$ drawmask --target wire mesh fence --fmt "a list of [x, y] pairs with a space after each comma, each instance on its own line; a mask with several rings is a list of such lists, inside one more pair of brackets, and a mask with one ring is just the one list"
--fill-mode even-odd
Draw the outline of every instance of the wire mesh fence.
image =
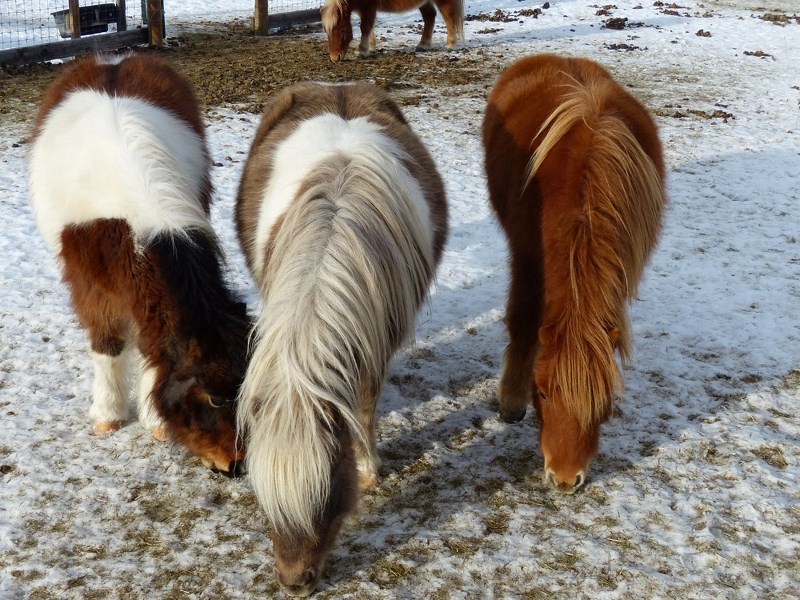
[[[0, 50], [57, 42], [71, 37], [74, 26], [68, 14], [68, 0], [0, 0]], [[100, 0], [82, 0], [80, 4], [80, 27], [81, 35], [87, 35], [117, 31], [117, 3]], [[129, 29], [143, 25], [145, 12], [143, 3], [139, 0], [129, 0], [125, 5], [125, 20]]]
[[[68, 13], [69, 0], [0, 0], [0, 50], [45, 44], [71, 38], [71, 23]], [[252, 12], [254, 0], [212, 0], [205, 2], [166, 0], [165, 9], [167, 19], [216, 17], [221, 13], [239, 10]], [[82, 36], [117, 31], [116, 2], [108, 0], [80, 0], [80, 27]], [[319, 10], [323, 0], [273, 0], [268, 3], [270, 17], [276, 17], [275, 24], [283, 23], [279, 16], [314, 12]], [[128, 0], [125, 4], [125, 20], [129, 29], [146, 25], [146, 0]]]

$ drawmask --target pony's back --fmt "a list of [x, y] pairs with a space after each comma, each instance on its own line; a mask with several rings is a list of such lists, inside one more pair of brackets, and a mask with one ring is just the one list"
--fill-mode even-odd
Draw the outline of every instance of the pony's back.
[[125, 219], [139, 238], [151, 239], [160, 232], [181, 233], [190, 230], [209, 230], [207, 219], [211, 193], [209, 158], [199, 105], [191, 85], [160, 59], [133, 55], [121, 57], [91, 56], [80, 60], [47, 91], [34, 123], [29, 166], [31, 201], [40, 229], [51, 248], [58, 251], [60, 230], [66, 225], [113, 218]]

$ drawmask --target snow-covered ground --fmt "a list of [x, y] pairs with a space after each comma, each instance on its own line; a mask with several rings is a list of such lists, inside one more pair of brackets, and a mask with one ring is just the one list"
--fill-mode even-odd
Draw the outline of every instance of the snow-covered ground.
[[[536, 19], [519, 13], [542, 5], [512, 0], [466, 0], [466, 13], [519, 15], [510, 21], [467, 20], [465, 57], [509, 62], [525, 54], [544, 51], [585, 56], [603, 62], [655, 115], [667, 155], [669, 204], [662, 237], [632, 310], [634, 358], [616, 414], [605, 429], [586, 489], [573, 496], [558, 496], [543, 486], [534, 419], [512, 426], [497, 420], [495, 392], [506, 338], [502, 320], [508, 280], [505, 241], [488, 207], [479, 131], [486, 92], [424, 100], [403, 110], [436, 159], [448, 190], [452, 231], [433, 294], [420, 316], [415, 342], [395, 357], [379, 408], [379, 447], [384, 462], [382, 486], [368, 494], [342, 534], [325, 575], [321, 597], [384, 598], [590, 598], [800, 598], [800, 165], [800, 9], [794, 1], [738, 0], [619, 3], [608, 7], [577, 0], [552, 0]], [[154, 441], [135, 421], [108, 437], [93, 437], [87, 415], [92, 367], [57, 268], [35, 227], [26, 196], [24, 139], [29, 123], [1, 122], [0, 136], [0, 598], [263, 598], [277, 592], [268, 529], [246, 481], [216, 477], [181, 449]], [[230, 258], [231, 277], [251, 302], [256, 298], [233, 234], [232, 207], [242, 161], [223, 161], [214, 171], [217, 196], [213, 218]], [[209, 113], [209, 135], [215, 157], [244, 156], [259, 117], [216, 106]], [[252, 0], [184, 1], [167, 7], [176, 27], [250, 16]], [[400, 27], [420, 20], [418, 13], [378, 16], [378, 32], [393, 27], [382, 46], [411, 49], [418, 34]], [[608, 18], [628, 18], [625, 29], [602, 27]], [[436, 43], [444, 42], [443, 24], [437, 19]]]

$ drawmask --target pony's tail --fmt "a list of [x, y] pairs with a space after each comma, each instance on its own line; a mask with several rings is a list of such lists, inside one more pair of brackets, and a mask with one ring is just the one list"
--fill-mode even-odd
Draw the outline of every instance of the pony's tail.
[[[636, 293], [640, 277], [658, 235], [663, 204], [663, 182], [658, 167], [622, 118], [606, 109], [606, 102], [611, 94], [617, 93], [608, 80], [594, 80], [587, 82], [570, 84], [562, 102], [543, 123], [532, 142], [543, 136], [531, 157], [525, 185], [529, 185], [551, 152], [569, 131], [582, 126], [591, 130], [590, 142], [586, 152], [582, 191], [583, 213], [587, 218], [577, 224], [569, 249], [569, 281], [573, 294], [574, 305], [562, 330], [564, 355], [558, 363], [564, 366], [556, 376], [557, 384], [562, 387], [565, 399], [585, 427], [607, 413], [613, 392], [622, 390], [622, 374], [614, 359], [614, 349], [618, 351], [623, 364], [628, 364], [630, 359], [630, 326], [626, 304]], [[582, 404], [580, 398], [591, 398], [589, 405]]]

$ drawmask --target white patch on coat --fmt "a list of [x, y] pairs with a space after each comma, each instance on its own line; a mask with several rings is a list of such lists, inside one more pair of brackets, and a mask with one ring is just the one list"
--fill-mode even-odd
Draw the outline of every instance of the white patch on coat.
[[364, 117], [346, 120], [337, 115], [326, 113], [301, 123], [293, 133], [279, 144], [275, 150], [272, 174], [263, 196], [255, 239], [254, 272], [260, 278], [264, 267], [265, 251], [273, 234], [273, 226], [284, 214], [296, 197], [300, 186], [316, 166], [332, 155], [339, 153], [349, 157], [369, 157], [371, 148], [380, 148], [392, 156], [399, 170], [398, 176], [408, 191], [425, 231], [427, 242], [433, 243], [433, 228], [428, 203], [417, 180], [400, 163], [406, 154], [398, 142], [385, 134], [381, 126]]
[[139, 98], [113, 97], [95, 90], [80, 90], [70, 94], [50, 112], [33, 144], [29, 166], [29, 183], [30, 199], [39, 229], [54, 254], [60, 254], [60, 234], [65, 225], [85, 223], [102, 218], [126, 219], [140, 241], [145, 241], [162, 232], [169, 231], [177, 233], [192, 229], [210, 230], [199, 198], [209, 159], [202, 141], [191, 127], [172, 113]]

